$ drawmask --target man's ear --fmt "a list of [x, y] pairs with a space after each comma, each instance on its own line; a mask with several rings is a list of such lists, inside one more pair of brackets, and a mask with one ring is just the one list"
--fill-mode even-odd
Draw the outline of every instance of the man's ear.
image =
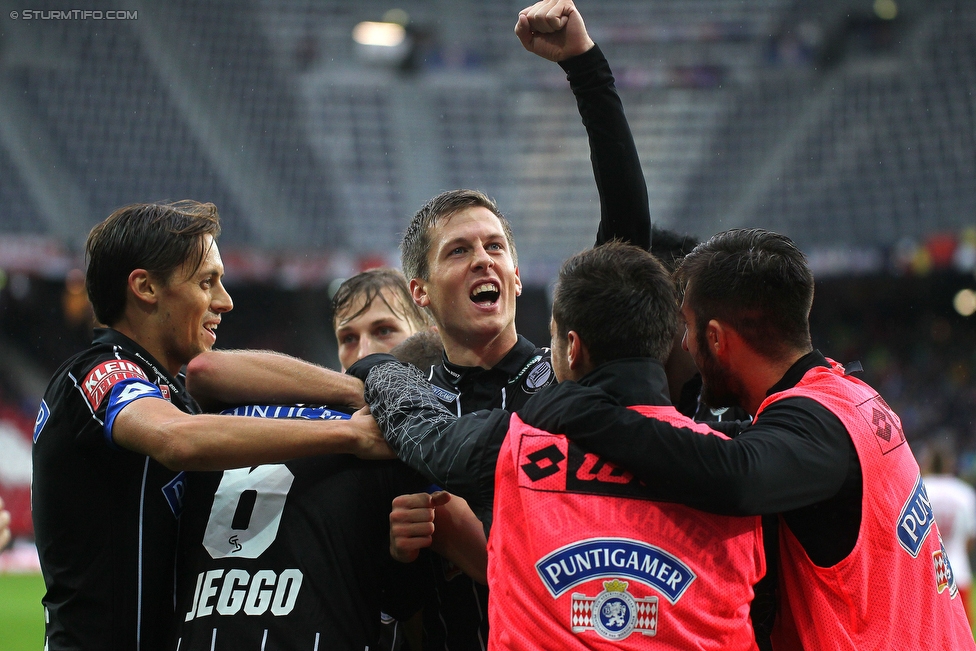
[[714, 356], [721, 358], [727, 357], [729, 353], [729, 346], [731, 342], [731, 336], [733, 332], [728, 325], [714, 319], [711, 319], [706, 326], [705, 335], [706, 344]]
[[521, 295], [522, 291], [522, 285], [519, 273], [519, 269], [516, 265], [515, 270], [515, 288], [517, 297]]
[[130, 274], [128, 278], [128, 288], [133, 295], [140, 304], [149, 305], [155, 305], [159, 299], [159, 282], [144, 269], [135, 269]]
[[589, 360], [590, 358], [588, 349], [585, 344], [576, 331], [570, 330], [567, 334], [567, 359], [570, 370], [577, 371], [589, 367]]
[[415, 304], [420, 307], [428, 307], [430, 304], [430, 300], [423, 281], [419, 279], [415, 278], [410, 280], [409, 285], [412, 298]]

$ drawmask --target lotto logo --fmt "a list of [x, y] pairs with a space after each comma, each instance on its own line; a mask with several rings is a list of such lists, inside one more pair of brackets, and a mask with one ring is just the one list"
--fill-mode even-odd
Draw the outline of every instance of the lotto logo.
[[876, 395], [871, 399], [857, 406], [859, 411], [868, 424], [871, 430], [875, 433], [876, 439], [881, 449], [882, 454], [887, 454], [902, 445], [906, 440], [899, 417], [893, 412], [881, 396]]

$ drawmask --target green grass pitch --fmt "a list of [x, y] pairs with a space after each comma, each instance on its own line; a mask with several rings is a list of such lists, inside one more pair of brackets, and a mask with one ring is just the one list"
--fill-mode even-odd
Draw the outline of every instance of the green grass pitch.
[[[43, 622], [43, 610], [40, 603], [44, 590], [43, 580], [39, 574], [0, 574], [0, 651], [38, 651], [43, 648], [44, 629]], [[976, 590], [972, 599], [976, 603]]]
[[44, 635], [43, 612], [41, 601], [44, 591], [44, 583], [40, 574], [0, 574], [0, 651], [40, 651], [44, 645]]

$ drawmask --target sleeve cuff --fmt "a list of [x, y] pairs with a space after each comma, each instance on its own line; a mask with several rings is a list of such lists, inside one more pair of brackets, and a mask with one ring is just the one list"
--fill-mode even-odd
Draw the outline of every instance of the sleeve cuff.
[[346, 373], [355, 377], [365, 383], [370, 371], [373, 367], [390, 362], [400, 363], [395, 356], [386, 353], [374, 353], [363, 358], [357, 361], [347, 369]]
[[599, 45], [595, 44], [593, 48], [581, 54], [559, 62], [558, 63], [567, 74], [568, 79], [572, 82], [576, 78], [587, 73], [596, 71], [601, 69], [608, 68], [608, 63]]

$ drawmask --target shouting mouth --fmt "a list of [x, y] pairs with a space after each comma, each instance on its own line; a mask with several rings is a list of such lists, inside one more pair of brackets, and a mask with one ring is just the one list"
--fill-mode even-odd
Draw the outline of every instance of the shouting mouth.
[[497, 284], [493, 281], [487, 281], [481, 283], [474, 287], [470, 294], [470, 300], [476, 304], [483, 306], [489, 306], [495, 304], [498, 300], [500, 296], [500, 291]]

